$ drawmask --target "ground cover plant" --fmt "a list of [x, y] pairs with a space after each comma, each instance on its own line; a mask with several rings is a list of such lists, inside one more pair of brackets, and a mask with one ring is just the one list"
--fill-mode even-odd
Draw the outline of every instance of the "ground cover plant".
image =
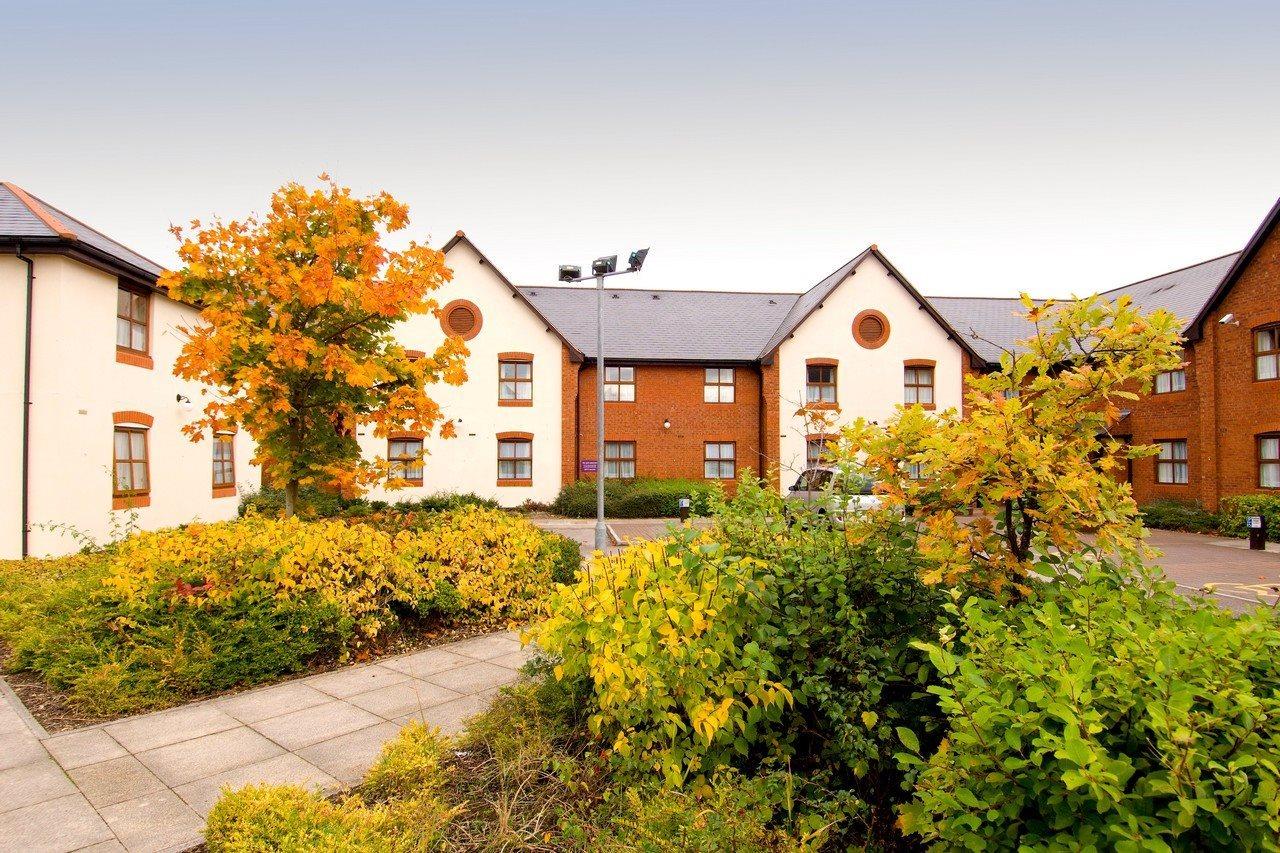
[[11, 650], [8, 668], [37, 675], [88, 714], [106, 716], [157, 707], [302, 671], [319, 661], [339, 662], [376, 653], [397, 631], [451, 624], [501, 625], [528, 618], [557, 577], [576, 569], [578, 552], [519, 517], [478, 505], [443, 512], [385, 513], [358, 520], [248, 519], [137, 534], [105, 551], [53, 560], [14, 561], [0, 564], [0, 635]]
[[[694, 514], [705, 514], [716, 487], [703, 481], [683, 479], [638, 478], [629, 480], [608, 478], [605, 482], [605, 515], [612, 518], [671, 518], [679, 515], [681, 498], [688, 498], [692, 501], [691, 510]], [[551, 506], [551, 511], [560, 515], [582, 518], [594, 517], [596, 510], [596, 485], [594, 480], [579, 480], [564, 486]]]

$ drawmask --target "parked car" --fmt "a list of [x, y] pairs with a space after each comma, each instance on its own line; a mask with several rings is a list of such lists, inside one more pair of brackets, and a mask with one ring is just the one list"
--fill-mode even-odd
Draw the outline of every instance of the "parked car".
[[842, 470], [829, 466], [817, 466], [803, 471], [789, 489], [786, 500], [794, 504], [810, 506], [818, 515], [825, 515], [836, 521], [841, 521], [852, 512], [858, 512], [878, 507], [882, 502], [881, 496], [875, 493], [875, 480], [864, 474]]

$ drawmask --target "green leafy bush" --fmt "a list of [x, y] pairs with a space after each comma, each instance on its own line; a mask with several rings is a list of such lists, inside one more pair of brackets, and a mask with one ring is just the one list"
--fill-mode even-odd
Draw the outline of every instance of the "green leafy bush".
[[[304, 487], [299, 490], [299, 515], [305, 518], [361, 517], [388, 510], [407, 513], [448, 511], [474, 505], [497, 510], [497, 501], [471, 493], [440, 492], [393, 502], [368, 500], [363, 498], [346, 498], [331, 490]], [[243, 495], [240, 500], [239, 515], [243, 517], [251, 511], [263, 517], [279, 517], [284, 511], [284, 493], [282, 489], [265, 488]]]
[[1057, 567], [1043, 560], [1037, 570], [1052, 577], [1024, 607], [1008, 608], [975, 598], [956, 610], [964, 625], [959, 637], [921, 646], [946, 683], [933, 689], [950, 721], [942, 745], [922, 760], [915, 733], [903, 729], [904, 762], [918, 771], [914, 801], [902, 811], [902, 828], [949, 849], [1275, 850], [1280, 842], [1280, 628], [1270, 610], [1237, 617], [1207, 602], [1184, 600], [1169, 585], [1145, 578], [1137, 566], [1112, 566], [1085, 554]]
[[1221, 503], [1220, 514], [1220, 528], [1223, 534], [1238, 537], [1247, 537], [1249, 533], [1246, 523], [1247, 516], [1260, 515], [1267, 519], [1267, 533], [1269, 541], [1280, 541], [1280, 495], [1242, 495], [1224, 499]]
[[1219, 523], [1218, 516], [1195, 503], [1163, 499], [1143, 505], [1141, 509], [1144, 525], [1150, 528], [1209, 534], [1217, 532]]
[[[694, 514], [705, 514], [709, 506], [710, 497], [719, 487], [701, 480], [638, 478], [632, 480], [610, 479], [605, 480], [605, 513], [610, 518], [665, 518], [679, 516], [679, 502], [681, 498], [691, 498], [691, 509]], [[584, 518], [593, 517], [596, 512], [596, 481], [583, 479], [564, 485], [551, 507], [553, 512], [564, 516]]]
[[544, 531], [544, 549], [553, 567], [551, 571], [551, 581], [558, 583], [571, 583], [582, 564], [582, 552], [578, 543], [572, 539], [556, 533]]

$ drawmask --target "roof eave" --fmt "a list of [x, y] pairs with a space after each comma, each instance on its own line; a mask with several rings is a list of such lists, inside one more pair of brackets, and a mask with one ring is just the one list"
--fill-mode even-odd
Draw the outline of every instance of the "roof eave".
[[1199, 341], [1203, 336], [1203, 326], [1209, 315], [1221, 302], [1244, 270], [1256, 255], [1262, 244], [1280, 222], [1280, 198], [1278, 198], [1202, 309], [1184, 331], [1184, 335], [1189, 342]]

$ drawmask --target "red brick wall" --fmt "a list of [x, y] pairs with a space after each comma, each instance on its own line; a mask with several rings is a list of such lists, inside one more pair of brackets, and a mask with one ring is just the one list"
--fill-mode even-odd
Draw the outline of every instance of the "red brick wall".
[[562, 346], [561, 368], [562, 372], [561, 396], [562, 428], [562, 461], [561, 484], [571, 483], [576, 477], [577, 461], [577, 396], [579, 389], [579, 372], [580, 364], [571, 361], [568, 346]]
[[[704, 365], [635, 364], [635, 402], [606, 402], [606, 440], [635, 441], [637, 476], [702, 479], [705, 441], [735, 442], [737, 470], [761, 471], [761, 371], [755, 367], [735, 366], [735, 402], [731, 404], [703, 403]], [[579, 459], [596, 459], [595, 406], [596, 371], [593, 360], [580, 366], [576, 428]], [[566, 422], [566, 447], [572, 442], [574, 429]], [[775, 366], [773, 404], [775, 422], [777, 403]], [[587, 477], [574, 471], [564, 481]], [[574, 461], [566, 458], [566, 467], [576, 468]], [[672, 423], [668, 430], [662, 426], [666, 418]], [[778, 436], [777, 425], [767, 435]], [[774, 458], [777, 452], [775, 437]]]
[[1158, 499], [1174, 499], [1184, 501], [1198, 501], [1204, 484], [1212, 482], [1212, 472], [1207, 470], [1201, 457], [1205, 444], [1200, 427], [1201, 394], [1208, 391], [1212, 385], [1196, 373], [1202, 365], [1195, 348], [1186, 350], [1186, 390], [1164, 394], [1151, 394], [1130, 405], [1130, 416], [1115, 427], [1116, 433], [1129, 435], [1131, 444], [1147, 445], [1163, 439], [1186, 439], [1188, 449], [1188, 484], [1165, 484], [1156, 482], [1156, 459], [1145, 458], [1132, 461], [1130, 480], [1135, 498], [1140, 505]]

